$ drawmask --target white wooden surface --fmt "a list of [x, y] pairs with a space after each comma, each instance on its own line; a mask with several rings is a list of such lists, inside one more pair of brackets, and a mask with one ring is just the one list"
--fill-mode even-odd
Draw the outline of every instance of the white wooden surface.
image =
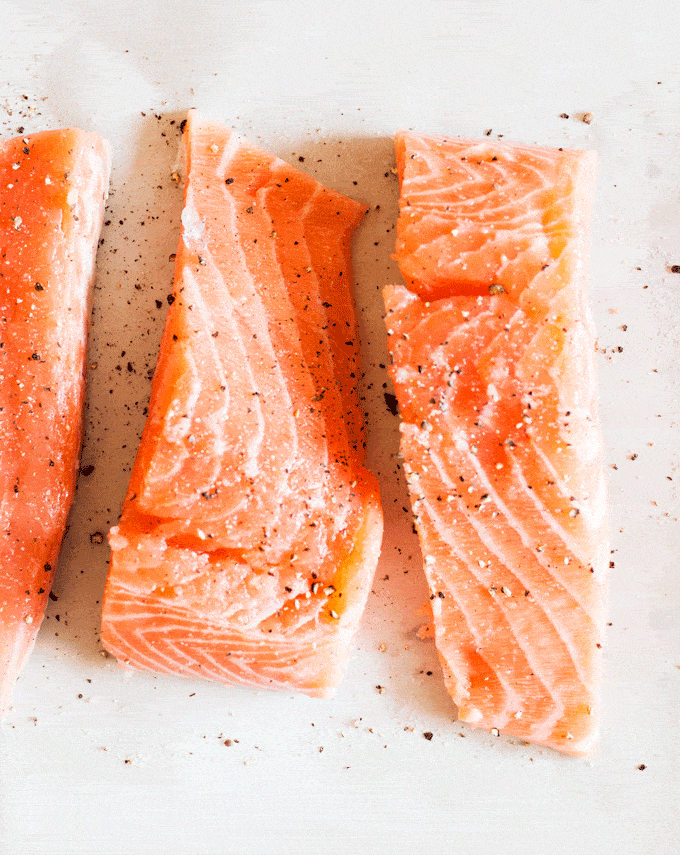
[[[561, 0], [420, 0], [416, 2], [180, 2], [176, 0], [64, 0], [60, 2], [0, 0], [0, 131], [3, 136], [72, 124], [99, 131], [113, 143], [115, 163], [92, 318], [87, 431], [82, 463], [95, 471], [82, 479], [47, 618], [0, 735], [0, 851], [5, 855], [232, 855], [456, 852], [464, 855], [673, 854], [680, 851], [680, 585], [678, 380], [680, 275], [669, 272], [680, 260], [680, 12], [671, 0]], [[98, 645], [98, 619], [109, 551], [93, 541], [115, 523], [140, 432], [171, 279], [182, 194], [169, 179], [177, 149], [177, 125], [190, 105], [222, 120], [335, 188], [375, 205], [356, 239], [356, 274], [371, 430], [370, 463], [382, 480], [387, 523], [383, 557], [349, 674], [334, 700], [327, 701], [123, 672]], [[442, 685], [433, 643], [415, 637], [426, 593], [396, 461], [397, 423], [384, 406], [385, 354], [380, 288], [399, 277], [391, 260], [397, 196], [390, 139], [398, 127], [513, 140], [597, 149], [601, 162], [593, 235], [592, 293], [600, 344], [598, 359], [611, 500], [612, 561], [610, 622], [606, 645], [605, 712], [600, 750], [589, 763], [460, 726]]]

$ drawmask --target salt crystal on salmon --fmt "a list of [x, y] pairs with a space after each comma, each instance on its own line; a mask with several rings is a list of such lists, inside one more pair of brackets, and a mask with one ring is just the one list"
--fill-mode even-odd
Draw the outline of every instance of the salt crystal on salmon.
[[0, 142], [0, 416], [2, 501], [0, 511], [0, 707], [5, 711], [16, 679], [31, 652], [45, 610], [74, 493], [80, 454], [86, 340], [90, 291], [110, 172], [109, 146], [96, 134], [69, 129], [43, 132]]
[[429, 585], [435, 636], [447, 687], [464, 722], [578, 755], [589, 752], [597, 734], [605, 569], [608, 559], [605, 530], [605, 490], [594, 371], [594, 333], [587, 300], [585, 278], [589, 207], [594, 185], [594, 153], [399, 133], [395, 141], [401, 192], [396, 257], [409, 287], [391, 286], [385, 288], [386, 320], [393, 378], [402, 418], [401, 450]]
[[376, 479], [364, 466], [364, 417], [360, 407], [357, 327], [352, 298], [351, 235], [365, 213], [364, 206], [320, 185], [317, 181], [192, 110], [184, 132], [187, 172], [174, 288], [153, 383], [150, 410], [119, 524], [110, 531], [112, 555], [103, 608], [102, 642], [125, 666], [327, 697], [342, 675], [371, 585], [380, 550], [382, 518]]

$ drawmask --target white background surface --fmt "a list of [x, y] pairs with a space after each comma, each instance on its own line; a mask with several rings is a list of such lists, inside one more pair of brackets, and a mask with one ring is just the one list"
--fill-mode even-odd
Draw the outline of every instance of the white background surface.
[[[680, 852], [680, 586], [678, 378], [680, 277], [668, 266], [680, 263], [680, 14], [673, 0], [646, 2], [466, 0], [393, 2], [223, 2], [163, 0], [0, 2], [0, 132], [4, 136], [73, 124], [99, 132], [113, 142], [114, 170], [92, 316], [87, 427], [82, 463], [95, 469], [81, 481], [54, 588], [56, 594], [0, 735], [0, 851], [5, 855], [233, 855], [455, 852], [459, 855], [636, 855]], [[384, 553], [349, 673], [334, 700], [325, 701], [144, 674], [126, 674], [100, 650], [97, 625], [109, 549], [90, 540], [116, 523], [141, 427], [171, 280], [182, 193], [169, 179], [178, 146], [177, 125], [189, 106], [196, 106], [334, 187], [374, 206], [355, 240], [355, 268], [371, 434], [370, 463], [381, 479], [386, 515]], [[391, 138], [398, 127], [478, 137], [488, 129], [507, 140], [597, 149], [601, 161], [593, 232], [592, 296], [599, 335], [598, 364], [610, 490], [613, 561], [601, 745], [592, 762], [576, 760], [460, 725], [443, 686], [433, 644], [415, 637], [427, 596], [397, 460], [398, 422], [384, 407], [385, 343], [380, 288], [398, 278], [392, 252], [397, 198]]]

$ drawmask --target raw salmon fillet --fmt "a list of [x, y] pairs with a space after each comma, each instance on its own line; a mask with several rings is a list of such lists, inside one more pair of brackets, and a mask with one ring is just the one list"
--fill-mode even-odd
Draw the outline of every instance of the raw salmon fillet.
[[594, 188], [594, 153], [435, 137], [401, 132], [395, 140], [401, 191], [396, 258], [409, 285], [385, 288], [386, 322], [393, 363], [390, 369], [402, 417], [401, 450], [429, 585], [436, 641], [448, 689], [463, 721], [579, 755], [587, 752], [595, 740], [603, 606], [603, 578], [608, 557], [604, 527], [605, 494], [594, 370], [594, 335], [585, 290], [589, 202]]
[[197, 676], [226, 683], [296, 690], [319, 697], [330, 694], [341, 677], [370, 587], [380, 550], [382, 518], [376, 479], [364, 468], [364, 419], [360, 404], [357, 326], [353, 307], [350, 239], [366, 209], [192, 111], [184, 132], [187, 174], [174, 288], [153, 383], [150, 410], [119, 524], [110, 534], [112, 556], [103, 609], [102, 642], [124, 664], [135, 668]]
[[0, 415], [2, 504], [0, 510], [0, 707], [5, 711], [15, 681], [33, 647], [45, 609], [74, 492], [79, 462], [84, 384], [84, 364], [90, 291], [110, 172], [108, 145], [96, 134], [71, 129], [45, 132], [0, 142]]

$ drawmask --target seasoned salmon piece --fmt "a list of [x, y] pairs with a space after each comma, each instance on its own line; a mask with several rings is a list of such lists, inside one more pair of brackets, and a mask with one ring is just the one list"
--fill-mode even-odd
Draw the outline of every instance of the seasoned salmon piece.
[[2, 448], [0, 459], [0, 707], [5, 711], [15, 681], [33, 647], [45, 609], [73, 496], [79, 463], [84, 385], [84, 366], [90, 290], [109, 179], [110, 162], [108, 145], [98, 135], [75, 129], [42, 132], [0, 142], [0, 440]]
[[224, 126], [190, 112], [184, 134], [187, 168], [185, 196], [173, 294], [153, 383], [150, 410], [119, 524], [111, 531], [112, 556], [103, 609], [102, 642], [126, 666], [326, 696], [333, 691], [342, 674], [370, 587], [380, 551], [382, 521], [377, 482], [364, 466], [364, 417], [359, 404], [358, 342], [352, 297], [351, 236], [366, 209], [235, 135]]
[[596, 736], [605, 573], [608, 557], [605, 529], [605, 494], [594, 368], [594, 335], [585, 290], [588, 203], [594, 186], [594, 154], [400, 133], [397, 138], [397, 158], [401, 188], [397, 258], [408, 285], [385, 288], [386, 319], [394, 382], [402, 419], [401, 450], [429, 585], [435, 636], [447, 686], [463, 721], [579, 755], [588, 752]]

